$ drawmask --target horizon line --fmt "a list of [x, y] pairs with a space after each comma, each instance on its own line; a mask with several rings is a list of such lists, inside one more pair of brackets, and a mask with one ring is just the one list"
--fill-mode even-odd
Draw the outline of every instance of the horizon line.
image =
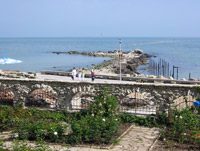
[[0, 35], [0, 38], [196, 38], [200, 38], [200, 36], [193, 36], [195, 37], [187, 36], [170, 36], [172, 37], [168, 36], [134, 36], [136, 37], [130, 36], [120, 36], [122, 37], [118, 36], [68, 36], [70, 37], [64, 36], [48, 36], [50, 37], [44, 36], [4, 36], [6, 37], [2, 36], [2, 37]]

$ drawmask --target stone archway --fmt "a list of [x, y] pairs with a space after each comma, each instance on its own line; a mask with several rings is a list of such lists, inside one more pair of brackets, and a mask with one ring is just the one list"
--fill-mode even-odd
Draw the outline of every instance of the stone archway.
[[28, 99], [26, 103], [24, 104], [27, 106], [41, 107], [50, 108], [54, 108], [56, 107], [57, 99], [56, 95], [54, 93], [44, 90], [40, 89], [36, 89], [34, 90], [28, 95]]
[[0, 88], [0, 104], [3, 105], [9, 105], [13, 106], [14, 104], [14, 94], [10, 91], [7, 90], [3, 88]]
[[187, 107], [192, 107], [194, 102], [197, 100], [192, 96], [190, 95], [187, 96], [182, 96], [174, 100], [172, 106], [171, 104], [171, 109], [174, 109], [181, 110]]
[[149, 93], [137, 91], [130, 93], [120, 101], [120, 108], [121, 112], [125, 112], [128, 113], [141, 115], [156, 114], [158, 107], [155, 103], [156, 102], [151, 101], [151, 97]]
[[87, 110], [89, 108], [90, 102], [93, 102], [94, 100], [94, 93], [90, 92], [77, 92], [72, 98], [71, 102], [71, 106], [70, 109], [73, 110]]

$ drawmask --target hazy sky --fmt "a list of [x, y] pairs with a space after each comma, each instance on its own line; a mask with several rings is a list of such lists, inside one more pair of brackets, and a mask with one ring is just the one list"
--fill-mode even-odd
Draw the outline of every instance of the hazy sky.
[[0, 37], [97, 37], [101, 36], [106, 37], [200, 37], [200, 0], [0, 0]]

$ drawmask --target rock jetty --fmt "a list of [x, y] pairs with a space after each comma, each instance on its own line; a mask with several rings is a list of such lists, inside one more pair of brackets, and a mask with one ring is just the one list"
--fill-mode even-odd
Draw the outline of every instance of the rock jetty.
[[120, 61], [121, 63], [122, 74], [128, 74], [133, 75], [138, 72], [136, 70], [139, 65], [142, 65], [147, 64], [147, 58], [153, 57], [151, 56], [153, 55], [143, 53], [143, 51], [139, 49], [135, 49], [135, 50], [127, 52], [123, 52], [122, 55], [123, 56], [121, 60], [119, 60], [119, 51], [117, 50], [105, 52], [101, 51], [93, 52], [87, 52], [69, 51], [65, 52], [57, 51], [52, 52], [52, 53], [60, 55], [58, 54], [80, 55], [90, 56], [99, 57], [109, 57], [114, 58], [108, 61], [104, 61], [103, 63], [96, 66], [95, 65], [95, 69], [96, 73], [119, 74], [120, 72]]
[[59, 55], [59, 54], [63, 54], [78, 55], [92, 56], [97, 57], [109, 57], [114, 58], [118, 57], [118, 51], [116, 50], [112, 51], [104, 52], [103, 51], [91, 52], [85, 52], [71, 51], [64, 52], [58, 51], [53, 51], [52, 53]]
[[110, 73], [119, 74], [120, 72], [120, 61], [121, 63], [121, 70], [123, 74], [128, 74], [133, 75], [138, 74], [137, 69], [138, 66], [141, 65], [147, 64], [147, 58], [153, 57], [151, 56], [153, 55], [145, 54], [142, 51], [142, 50], [137, 49], [127, 53], [123, 53], [123, 56], [121, 60], [118, 59], [118, 58], [107, 61], [105, 61], [101, 64], [96, 67], [96, 70], [100, 72], [98, 73]]

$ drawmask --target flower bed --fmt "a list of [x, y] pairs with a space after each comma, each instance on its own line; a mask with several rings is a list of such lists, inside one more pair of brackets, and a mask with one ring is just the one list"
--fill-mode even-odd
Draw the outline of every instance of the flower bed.
[[200, 148], [200, 120], [198, 115], [196, 114], [194, 114], [194, 109], [191, 109], [187, 108], [181, 111], [177, 111], [177, 110], [170, 114], [166, 123], [166, 128], [162, 131], [161, 136], [161, 140], [163, 140], [167, 146], [188, 146], [196, 148]]
[[110, 144], [122, 134], [131, 124], [127, 124], [121, 123], [121, 119], [118, 114], [119, 102], [116, 97], [112, 96], [105, 92], [99, 92], [96, 96], [96, 101], [91, 104], [88, 112], [80, 112], [72, 114], [65, 112], [56, 112], [45, 110], [40, 110], [35, 108], [29, 109], [23, 109], [19, 107], [14, 108], [7, 106], [0, 106], [0, 131], [11, 130], [18, 135], [18, 139], [22, 140], [37, 141], [44, 141], [57, 143], [76, 144], [96, 144], [100, 145], [105, 144]]

